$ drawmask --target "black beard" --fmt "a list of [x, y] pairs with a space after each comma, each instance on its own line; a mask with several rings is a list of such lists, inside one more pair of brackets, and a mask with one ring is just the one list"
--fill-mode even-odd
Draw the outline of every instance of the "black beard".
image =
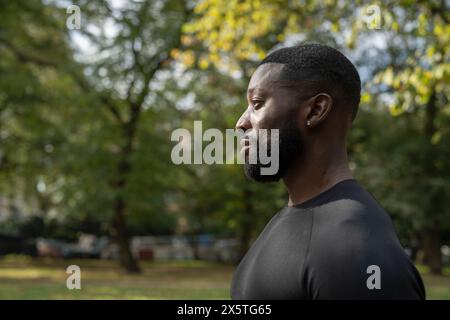
[[[261, 175], [261, 168], [270, 167], [271, 163], [262, 165], [259, 161], [259, 154], [257, 157], [257, 164], [252, 164], [248, 163], [248, 159], [245, 160], [244, 171], [248, 178], [257, 182], [278, 182], [285, 174], [294, 161], [300, 156], [303, 148], [303, 140], [299, 129], [298, 128], [296, 123], [290, 121], [284, 127], [279, 129], [279, 167], [277, 172], [272, 175]], [[268, 142], [267, 151], [269, 157], [271, 154], [271, 144]]]

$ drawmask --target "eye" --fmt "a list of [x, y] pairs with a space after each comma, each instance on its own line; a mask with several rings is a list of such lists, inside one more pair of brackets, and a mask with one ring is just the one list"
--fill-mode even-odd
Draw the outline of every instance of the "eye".
[[257, 110], [259, 109], [264, 105], [264, 101], [260, 100], [252, 100], [252, 104], [254, 109]]

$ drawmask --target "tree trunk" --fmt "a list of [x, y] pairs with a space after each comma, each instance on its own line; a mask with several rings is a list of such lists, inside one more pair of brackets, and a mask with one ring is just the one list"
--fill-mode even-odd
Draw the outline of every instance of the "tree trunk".
[[191, 245], [193, 252], [193, 259], [196, 260], [200, 260], [199, 247], [199, 243], [198, 234], [196, 233], [194, 237], [192, 239], [192, 245]]
[[430, 273], [440, 275], [442, 272], [442, 261], [440, 249], [440, 239], [438, 233], [432, 230], [436, 228], [425, 229], [422, 236], [424, 254], [424, 260], [425, 264], [429, 267]]
[[135, 259], [132, 254], [130, 247], [129, 240], [128, 236], [126, 232], [126, 224], [124, 216], [125, 208], [123, 197], [119, 194], [115, 201], [114, 216], [112, 225], [114, 234], [113, 235], [118, 246], [119, 250], [119, 258], [121, 266], [124, 267], [127, 272], [132, 273], [138, 273], [141, 271]]
[[[442, 274], [442, 259], [440, 249], [440, 235], [439, 224], [437, 215], [439, 214], [440, 210], [439, 206], [435, 205], [439, 203], [438, 194], [435, 193], [430, 196], [425, 207], [426, 226], [422, 233], [422, 245], [424, 252], [424, 258], [425, 262], [429, 267], [432, 274]], [[431, 143], [432, 138], [436, 131], [435, 120], [437, 111], [436, 102], [436, 93], [433, 91], [426, 106], [426, 116], [424, 129], [425, 137], [426, 135], [427, 147], [425, 161], [425, 179], [431, 179], [438, 174], [436, 168], [434, 160], [435, 158], [435, 146]], [[429, 186], [425, 183], [425, 192], [429, 192]]]
[[131, 251], [128, 234], [127, 235], [125, 218], [126, 208], [126, 204], [123, 194], [127, 181], [128, 175], [132, 168], [131, 157], [133, 150], [132, 146], [137, 124], [137, 118], [140, 112], [136, 110], [133, 119], [123, 127], [126, 141], [121, 153], [121, 158], [119, 162], [117, 170], [118, 178], [115, 184], [116, 194], [114, 205], [114, 216], [112, 222], [112, 226], [113, 236], [119, 248], [119, 256], [120, 262], [127, 272], [132, 273], [138, 273], [141, 271], [136, 260]]

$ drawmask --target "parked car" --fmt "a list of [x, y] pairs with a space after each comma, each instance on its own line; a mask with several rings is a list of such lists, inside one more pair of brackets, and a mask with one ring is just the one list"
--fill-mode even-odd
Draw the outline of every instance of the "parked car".
[[38, 255], [44, 257], [71, 258], [101, 258], [102, 254], [102, 251], [106, 249], [109, 243], [108, 238], [104, 237], [97, 239], [97, 237], [92, 235], [81, 235], [76, 243], [51, 239], [37, 238], [36, 245]]

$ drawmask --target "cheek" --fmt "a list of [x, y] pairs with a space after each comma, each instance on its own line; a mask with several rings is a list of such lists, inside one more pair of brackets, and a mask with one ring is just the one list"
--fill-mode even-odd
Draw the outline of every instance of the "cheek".
[[280, 130], [286, 127], [287, 126], [291, 126], [294, 124], [298, 123], [298, 114], [284, 112], [279, 112], [279, 113], [272, 115], [269, 116], [266, 120], [265, 124], [266, 124], [265, 128], [270, 129], [280, 129]]
[[279, 106], [272, 103], [269, 100], [264, 107], [254, 112], [254, 129], [270, 129], [279, 128], [283, 121], [284, 116], [282, 111], [284, 110]]

